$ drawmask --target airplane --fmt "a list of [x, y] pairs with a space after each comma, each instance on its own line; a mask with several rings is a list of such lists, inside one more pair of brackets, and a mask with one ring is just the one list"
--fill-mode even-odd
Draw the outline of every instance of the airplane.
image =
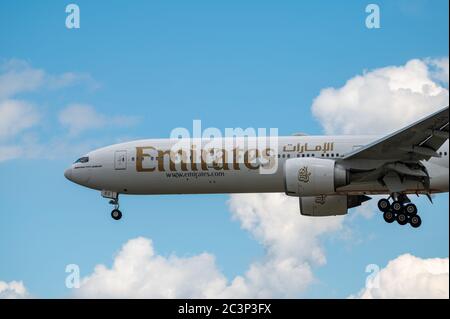
[[347, 214], [348, 209], [356, 207], [372, 198], [367, 195], [387, 195], [378, 201], [378, 207], [387, 223], [409, 224], [416, 229], [423, 224], [417, 208], [410, 198], [411, 195], [426, 195], [432, 203], [432, 194], [449, 192], [449, 110], [448, 106], [387, 136], [316, 136], [300, 135], [265, 138], [258, 137], [190, 138], [146, 139], [112, 145], [89, 152], [75, 161], [64, 173], [65, 177], [74, 183], [97, 190], [115, 206], [110, 215], [116, 220], [121, 219], [122, 213], [119, 209], [119, 194], [200, 194], [223, 193], [259, 193], [282, 192], [289, 196], [298, 197], [300, 214], [308, 216], [334, 216]]

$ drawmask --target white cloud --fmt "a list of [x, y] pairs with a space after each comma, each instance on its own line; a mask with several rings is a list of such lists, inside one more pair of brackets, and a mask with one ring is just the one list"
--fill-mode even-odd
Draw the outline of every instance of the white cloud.
[[385, 198], [387, 196], [381, 195], [371, 195], [370, 194], [371, 200], [364, 202], [359, 206], [354, 209], [350, 215], [349, 213], [349, 218], [354, 219], [358, 217], [362, 217], [366, 219], [371, 219], [375, 216], [380, 214], [380, 212], [378, 208], [378, 202], [381, 198]]
[[0, 145], [0, 162], [9, 160], [17, 158], [23, 154], [23, 148], [19, 146], [13, 145]]
[[267, 194], [237, 194], [231, 195], [229, 202], [230, 209], [234, 218], [240, 221], [242, 228], [248, 231], [266, 248], [269, 256], [279, 259], [285, 259], [291, 257], [310, 262], [314, 264], [321, 265], [325, 263], [326, 259], [322, 249], [319, 243], [319, 236], [322, 234], [336, 231], [342, 228], [343, 217], [329, 218], [318, 218], [302, 216], [299, 211], [299, 202], [298, 198], [286, 196], [284, 193], [271, 193]]
[[12, 281], [8, 283], [3, 281], [0, 281], [0, 299], [13, 299], [26, 298], [30, 297], [23, 283], [22, 282]]
[[236, 194], [230, 196], [229, 205], [233, 218], [239, 221], [243, 229], [248, 231], [265, 248], [266, 254], [263, 259], [250, 265], [249, 270], [242, 276], [235, 278], [229, 290], [234, 295], [250, 298], [255, 297], [261, 298], [278, 297], [299, 297], [315, 279], [311, 269], [315, 266], [320, 266], [326, 263], [325, 253], [320, 241], [320, 237], [325, 234], [329, 234], [343, 229], [343, 217], [323, 218], [308, 217], [300, 215], [298, 198], [289, 197], [281, 193], [271, 193], [267, 194]]
[[86, 73], [68, 72], [60, 74], [50, 74], [41, 69], [34, 68], [26, 61], [15, 59], [11, 59], [0, 65], [0, 100], [6, 99], [22, 93], [35, 91], [40, 88], [53, 89], [57, 89], [81, 83], [85, 83], [91, 88], [96, 88], [100, 85], [94, 81], [90, 75]]
[[83, 104], [71, 104], [61, 111], [59, 115], [59, 122], [68, 129], [70, 135], [77, 135], [87, 130], [103, 128], [109, 126], [117, 126], [121, 127], [133, 125], [137, 122], [137, 118], [126, 116], [111, 116], [102, 114], [96, 111], [92, 106]]
[[83, 154], [93, 149], [98, 148], [110, 142], [109, 138], [97, 138], [83, 139], [83, 141], [70, 142], [66, 136], [58, 137], [52, 137], [51, 139], [44, 141], [40, 140], [38, 135], [29, 133], [22, 136], [18, 143], [14, 143], [0, 144], [0, 162], [10, 160], [17, 158], [30, 159], [48, 159], [52, 160], [59, 159], [71, 161]]
[[399, 298], [406, 298], [410, 299], [417, 298], [442, 298], [449, 299], [449, 258], [436, 258], [424, 259], [408, 254], [404, 254], [389, 262], [387, 266], [379, 271], [369, 282], [369, 286], [361, 290], [357, 296], [351, 296], [365, 299], [384, 298], [394, 299]]
[[43, 112], [29, 101], [18, 99], [17, 95], [44, 89], [58, 89], [80, 83], [88, 84], [92, 88], [99, 86], [88, 74], [82, 73], [69, 72], [55, 75], [48, 73], [41, 69], [34, 68], [26, 61], [15, 59], [11, 59], [0, 64], [0, 162], [13, 159], [23, 155], [29, 158], [35, 157], [38, 154], [43, 154], [40, 150], [44, 147], [35, 143], [27, 143], [27, 139], [24, 135], [25, 131], [35, 128], [43, 116]]
[[102, 265], [96, 266], [93, 274], [82, 280], [81, 286], [76, 292], [76, 297], [89, 298], [180, 298], [184, 297], [203, 298], [213, 296], [224, 289], [226, 285], [226, 280], [216, 267], [214, 257], [206, 253], [186, 258], [180, 258], [175, 256], [165, 257], [155, 254], [151, 240], [144, 238], [136, 238], [127, 242], [115, 258], [113, 265], [110, 269]]
[[410, 60], [403, 66], [391, 66], [374, 70], [351, 78], [342, 88], [328, 88], [321, 91], [319, 96], [315, 98], [312, 107], [312, 112], [322, 125], [327, 134], [379, 134], [393, 131], [422, 117], [448, 105], [449, 97], [449, 90], [440, 84], [445, 78], [448, 85], [448, 58], [442, 59]]
[[93, 90], [97, 89], [101, 86], [98, 82], [93, 79], [91, 75], [87, 73], [70, 72], [66, 72], [58, 75], [48, 75], [46, 79], [47, 81], [47, 87], [50, 89], [58, 89], [79, 84], [85, 84], [89, 89]]
[[[47, 90], [56, 90], [73, 85], [82, 84], [92, 89], [98, 88], [99, 84], [87, 73], [69, 72], [58, 74], [50, 74], [44, 70], [32, 67], [26, 60], [10, 59], [0, 63], [0, 162], [14, 159], [20, 156], [27, 158], [53, 158], [57, 156], [71, 154], [75, 151], [82, 150], [78, 155], [88, 150], [92, 146], [98, 146], [95, 141], [82, 142], [75, 146], [72, 141], [68, 148], [68, 136], [61, 137], [57, 136], [46, 138], [45, 142], [39, 141], [40, 132], [36, 129], [41, 120], [47, 116], [42, 109], [27, 100], [17, 98], [22, 93], [39, 92]], [[72, 104], [60, 113], [60, 124], [68, 128], [71, 135], [76, 135], [85, 130], [108, 127], [108, 125], [119, 127], [134, 125], [137, 121], [135, 117], [117, 116], [108, 116], [98, 113], [92, 106]], [[33, 141], [29, 140], [29, 135], [33, 135]]]
[[28, 102], [16, 100], [7, 100], [3, 101], [0, 101], [0, 141], [15, 136], [19, 133], [33, 126], [38, 123], [39, 117], [38, 113], [34, 107], [30, 104]]
[[430, 66], [431, 70], [431, 77], [437, 81], [441, 82], [444, 85], [448, 88], [449, 82], [449, 59], [450, 58], [446, 57], [445, 58], [435, 59], [428, 59], [427, 61]]
[[35, 90], [43, 84], [45, 76], [45, 72], [43, 70], [31, 68], [25, 61], [19, 60], [9, 60], [2, 65], [0, 70], [3, 72], [0, 75], [0, 100], [9, 98], [19, 93], [33, 91]]
[[232, 195], [229, 201], [229, 206], [234, 218], [240, 221], [242, 228], [250, 232], [264, 247], [266, 251], [264, 258], [251, 264], [246, 273], [229, 281], [219, 270], [212, 255], [206, 253], [186, 258], [180, 258], [175, 256], [163, 257], [155, 253], [151, 240], [143, 238], [134, 239], [125, 244], [115, 259], [111, 269], [101, 265], [95, 267], [94, 273], [83, 279], [81, 286], [76, 293], [77, 297], [95, 298], [102, 297], [151, 298], [248, 298], [299, 297], [314, 280], [312, 267], [325, 264], [326, 258], [319, 239], [321, 235], [342, 229], [343, 217], [323, 218], [312, 218], [299, 215], [298, 199], [285, 196], [284, 194], [252, 194], [250, 195]]

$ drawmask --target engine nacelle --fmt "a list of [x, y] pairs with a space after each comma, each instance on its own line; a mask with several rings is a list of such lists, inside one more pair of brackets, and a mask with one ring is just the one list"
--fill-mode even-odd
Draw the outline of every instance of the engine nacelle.
[[321, 196], [309, 197], [300, 197], [299, 201], [300, 203], [300, 213], [303, 215], [320, 217], [321, 216], [328, 216], [343, 215], [347, 214], [349, 208], [353, 208], [372, 198], [364, 195], [349, 195], [351, 196], [343, 195], [319, 195]]
[[285, 164], [285, 190], [287, 195], [304, 197], [307, 196], [314, 196], [331, 194], [335, 193], [336, 188], [350, 184], [349, 183], [349, 175], [346, 169], [342, 167], [333, 160], [329, 159], [307, 158], [295, 158], [293, 159], [288, 159]]

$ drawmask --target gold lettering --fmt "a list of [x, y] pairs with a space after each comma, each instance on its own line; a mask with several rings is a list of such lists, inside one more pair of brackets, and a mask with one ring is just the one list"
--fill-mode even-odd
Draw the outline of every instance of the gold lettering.
[[208, 170], [207, 162], [204, 160], [207, 159], [208, 155], [208, 151], [204, 149], [202, 149], [201, 152], [201, 169], [204, 170]]
[[188, 171], [187, 163], [191, 161], [188, 159], [189, 155], [188, 155], [182, 150], [180, 150], [181, 156], [182, 156], [181, 161], [181, 170], [184, 171]]
[[264, 163], [268, 163], [267, 168], [271, 169], [275, 166], [275, 162], [276, 161], [272, 160], [272, 156], [274, 159], [274, 155], [271, 153], [275, 151], [269, 148], [267, 148], [262, 152], [262, 156], [261, 156], [264, 162]]
[[227, 154], [225, 150], [223, 149], [217, 149], [217, 151], [221, 153], [220, 156], [220, 158], [215, 158], [213, 162], [213, 166], [215, 170], [229, 170], [227, 159]]
[[233, 169], [236, 170], [240, 170], [240, 166], [238, 160], [238, 158], [240, 150], [239, 148], [235, 148], [233, 151]]
[[258, 156], [259, 153], [257, 149], [252, 149], [254, 150], [249, 150], [245, 152], [244, 157], [244, 162], [245, 166], [249, 169], [257, 169], [259, 168], [259, 164], [255, 164], [257, 165], [255, 166], [250, 163], [255, 160]]
[[196, 148], [195, 150], [196, 146], [194, 145], [192, 145], [191, 152], [191, 156], [190, 160], [191, 164], [191, 170], [193, 171], [197, 171], [197, 167]]
[[162, 172], [165, 171], [164, 162], [164, 157], [165, 155], [169, 155], [169, 167], [170, 171], [176, 171], [175, 164], [172, 160], [171, 153], [171, 151], [169, 150], [164, 150], [166, 151], [160, 150], [158, 150], [158, 158], [157, 156], [158, 164], [158, 170]]
[[155, 170], [155, 167], [147, 168], [143, 168], [142, 163], [145, 157], [150, 157], [150, 154], [146, 153], [144, 153], [144, 150], [157, 150], [153, 147], [149, 147], [151, 146], [147, 147], [136, 147], [136, 171], [141, 172], [151, 172]]

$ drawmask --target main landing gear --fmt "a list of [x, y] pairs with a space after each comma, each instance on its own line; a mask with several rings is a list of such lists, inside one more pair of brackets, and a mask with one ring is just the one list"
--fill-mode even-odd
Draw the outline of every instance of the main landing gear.
[[408, 222], [412, 227], [417, 228], [421, 226], [421, 219], [418, 213], [416, 205], [410, 202], [406, 195], [398, 195], [400, 196], [395, 196], [393, 201], [394, 202], [390, 203], [389, 199], [383, 199], [379, 200], [378, 205], [379, 211], [383, 212], [383, 216], [384, 220], [388, 223], [392, 223], [396, 221], [401, 225], [406, 225]]
[[109, 204], [114, 205], [114, 209], [111, 212], [111, 217], [115, 220], [120, 220], [122, 217], [122, 213], [119, 209], [119, 194], [115, 192], [109, 191], [102, 191], [101, 194], [103, 197], [111, 199], [109, 202]]

